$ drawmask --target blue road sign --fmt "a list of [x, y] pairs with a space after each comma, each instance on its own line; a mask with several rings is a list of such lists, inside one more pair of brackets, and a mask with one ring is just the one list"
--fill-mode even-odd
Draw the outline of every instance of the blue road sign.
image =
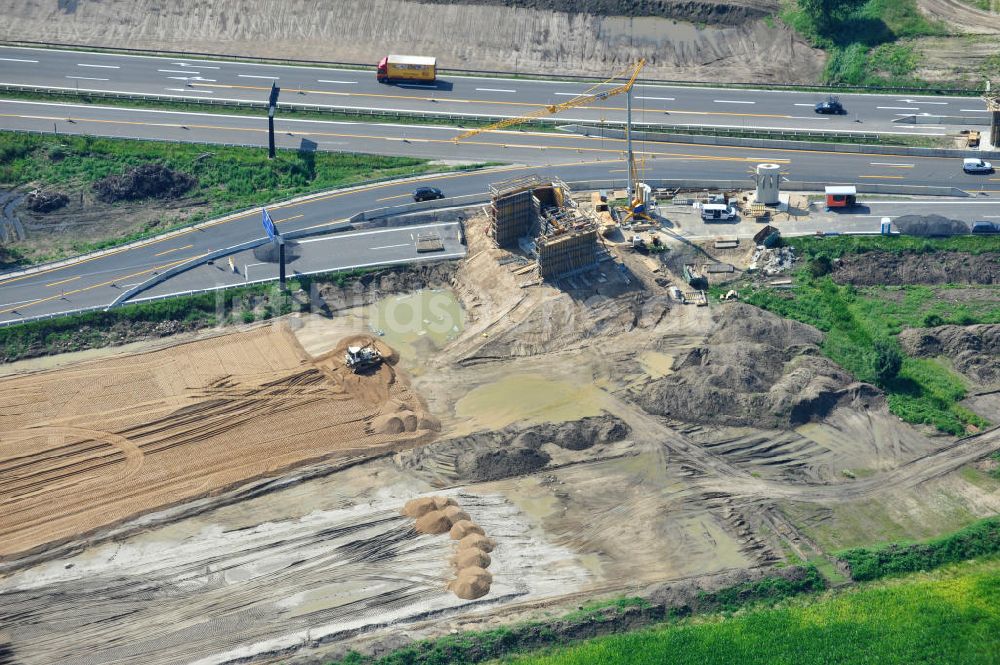
[[275, 225], [266, 209], [267, 208], [262, 208], [262, 224], [269, 238], [273, 240], [277, 237], [277, 233]]

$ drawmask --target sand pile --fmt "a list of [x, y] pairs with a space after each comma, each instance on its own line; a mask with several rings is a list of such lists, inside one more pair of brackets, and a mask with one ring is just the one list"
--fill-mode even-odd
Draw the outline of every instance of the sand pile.
[[483, 529], [472, 521], [470, 517], [452, 498], [439, 496], [415, 498], [407, 502], [401, 510], [401, 514], [415, 519], [414, 529], [420, 533], [434, 535], [448, 532], [451, 539], [457, 541], [455, 553], [451, 561], [456, 570], [455, 577], [448, 585], [448, 589], [461, 599], [472, 600], [485, 596], [489, 592], [493, 576], [485, 569], [492, 563], [489, 554], [496, 546], [495, 541], [487, 537]]
[[932, 357], [943, 355], [949, 359], [955, 369], [980, 386], [990, 386], [1000, 384], [1000, 325], [993, 324], [967, 326], [945, 325], [929, 328], [903, 330], [899, 337], [900, 343], [908, 355], [919, 357]]

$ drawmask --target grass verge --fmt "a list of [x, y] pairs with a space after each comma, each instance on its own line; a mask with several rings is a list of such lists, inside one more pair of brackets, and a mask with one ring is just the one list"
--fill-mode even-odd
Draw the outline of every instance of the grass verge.
[[788, 0], [779, 14], [783, 21], [802, 35], [815, 46], [825, 49], [829, 55], [824, 74], [825, 83], [840, 85], [881, 86], [919, 88], [933, 85], [912, 76], [920, 63], [911, 39], [927, 36], [943, 36], [949, 34], [947, 26], [924, 17], [917, 7], [916, 0], [847, 0], [837, 3], [810, 0], [806, 2], [793, 2]]
[[731, 617], [710, 616], [644, 631], [595, 639], [572, 647], [500, 661], [518, 665], [555, 665], [668, 663], [682, 665], [794, 663], [800, 665], [836, 663], [846, 665], [876, 663], [993, 663], [1000, 647], [1000, 605], [995, 600], [1000, 588], [1000, 558], [956, 565], [931, 575], [922, 575], [836, 592], [824, 597], [795, 599], [774, 608], [750, 610]]
[[[231, 324], [247, 324], [298, 311], [309, 311], [311, 304], [308, 299], [296, 299], [277, 290], [276, 284], [260, 284], [128, 305], [105, 311], [101, 310], [0, 327], [0, 362], [7, 363], [28, 358], [116, 345], [151, 337], [161, 337], [178, 333]], [[371, 268], [308, 276], [298, 276], [288, 281], [288, 293], [294, 293], [301, 289], [310, 294], [313, 284], [330, 283], [342, 287], [352, 280], [379, 269]]]
[[[186, 210], [164, 211], [161, 217], [139, 223], [122, 213], [123, 223], [108, 226], [89, 238], [66, 240], [64, 234], [41, 235], [37, 244], [13, 243], [4, 247], [8, 255], [0, 267], [52, 260], [138, 240], [217, 216], [305, 194], [378, 180], [386, 180], [454, 169], [432, 165], [425, 159], [358, 154], [282, 150], [270, 161], [264, 149], [60, 135], [36, 135], [0, 131], [0, 184], [8, 189], [33, 183], [37, 186], [87, 194], [95, 181], [145, 163], [157, 163], [194, 176], [198, 183], [179, 200], [199, 210], [191, 214]], [[115, 204], [124, 211], [133, 204]], [[147, 200], [155, 206], [158, 199]]]

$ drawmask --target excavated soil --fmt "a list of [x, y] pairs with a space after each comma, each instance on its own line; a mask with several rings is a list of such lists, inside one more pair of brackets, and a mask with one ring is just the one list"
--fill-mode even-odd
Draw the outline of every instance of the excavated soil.
[[[574, 14], [590, 14], [606, 16], [651, 16], [675, 19], [698, 23], [737, 25], [776, 13], [780, 7], [776, 0], [735, 0], [727, 2], [676, 0], [477, 0], [473, 4], [564, 12]], [[424, 0], [429, 4], [454, 4], [449, 0]]]
[[[644, 57], [648, 62], [643, 76], [679, 80], [816, 82], [821, 74], [825, 57], [778, 22], [759, 19], [778, 6], [773, 0], [735, 0], [731, 2], [646, 0], [638, 5], [617, 0], [593, 0], [572, 5], [541, 0], [529, 7], [454, 3], [430, 5], [409, 0], [342, 0], [320, 3], [299, 0], [235, 0], [223, 3], [183, 0], [165, 4], [156, 0], [76, 0], [72, 2], [40, 3], [30, 0], [8, 0], [4, 3], [0, 39], [30, 39], [65, 43], [374, 64], [389, 51], [435, 54], [441, 67], [499, 71], [585, 74], [606, 77]], [[624, 16], [647, 12], [664, 14], [631, 18]], [[623, 15], [602, 16], [603, 10]], [[462, 39], [454, 39], [459, 25]]]
[[858, 407], [879, 402], [877, 390], [857, 383], [835, 363], [819, 355], [820, 332], [810, 326], [781, 318], [748, 305], [735, 303], [713, 312], [713, 328], [704, 344], [689, 351], [677, 361], [672, 374], [651, 382], [638, 398], [639, 403], [649, 412], [683, 421], [764, 427], [789, 427], [823, 419], [838, 405], [849, 404]]
[[387, 362], [369, 376], [353, 375], [334, 354], [314, 360], [307, 356], [287, 326], [277, 325], [190, 343], [151, 353], [87, 363], [65, 369], [7, 379], [0, 384], [0, 504], [0, 558], [24, 554], [164, 506], [216, 492], [249, 479], [278, 472], [310, 461], [362, 452], [373, 453], [414, 445], [435, 436], [430, 430], [386, 435], [372, 430], [371, 422], [389, 399], [421, 412], [420, 402]]
[[835, 264], [832, 277], [837, 283], [863, 286], [961, 283], [966, 284], [1000, 284], [1000, 252], [987, 252], [977, 255], [955, 252], [898, 253], [876, 252], [867, 252], [860, 254], [845, 254]]
[[945, 356], [950, 360], [955, 369], [980, 386], [992, 386], [1000, 384], [1000, 325], [994, 324], [961, 326], [948, 325], [929, 328], [903, 330], [898, 339], [904, 349], [910, 356], [923, 357]]

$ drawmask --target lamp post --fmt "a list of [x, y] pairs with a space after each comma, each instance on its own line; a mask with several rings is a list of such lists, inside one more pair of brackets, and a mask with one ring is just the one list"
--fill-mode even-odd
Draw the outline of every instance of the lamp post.
[[280, 88], [272, 81], [272, 86], [269, 98], [268, 116], [269, 138], [269, 159], [274, 159], [276, 154], [275, 151], [274, 124], [274, 116]]

